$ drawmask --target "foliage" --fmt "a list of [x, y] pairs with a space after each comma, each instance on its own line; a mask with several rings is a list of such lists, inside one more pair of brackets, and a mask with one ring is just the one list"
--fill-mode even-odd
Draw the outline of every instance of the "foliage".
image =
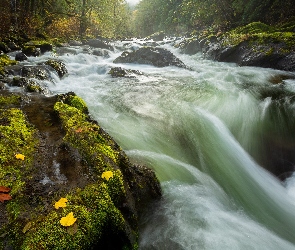
[[16, 0], [12, 1], [6, 0], [2, 0], [0, 12], [2, 21], [0, 25], [0, 30], [3, 35], [13, 31], [24, 32], [31, 36], [38, 36], [46, 34], [52, 37], [60, 37], [73, 38], [86, 35], [95, 36], [99, 35], [112, 37], [126, 35], [130, 33], [129, 28], [130, 13], [125, 0], [54, 0], [50, 1], [38, 0]]
[[286, 0], [283, 5], [280, 0], [251, 0], [246, 2], [242, 0], [141, 0], [133, 14], [134, 16], [134, 30], [137, 35], [144, 36], [163, 30], [173, 33], [177, 33], [191, 31], [211, 27], [216, 27], [215, 30], [225, 30], [240, 25], [244, 25], [251, 22], [264, 22], [268, 24], [275, 24], [293, 20], [295, 16], [295, 6], [292, 0]]

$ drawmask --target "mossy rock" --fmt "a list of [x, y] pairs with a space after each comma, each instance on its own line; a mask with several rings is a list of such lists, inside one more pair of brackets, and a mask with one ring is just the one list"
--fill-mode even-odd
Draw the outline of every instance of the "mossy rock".
[[60, 78], [64, 77], [68, 72], [68, 71], [64, 63], [61, 61], [51, 59], [47, 61], [46, 60], [45, 64], [48, 65], [54, 69]]
[[[150, 170], [132, 165], [125, 154], [112, 138], [94, 121], [89, 118], [87, 106], [84, 101], [73, 93], [49, 97], [35, 94], [31, 96], [29, 103], [25, 95], [0, 95], [0, 160], [0, 185], [11, 188], [10, 194], [12, 199], [0, 204], [0, 249], [106, 249], [137, 249], [138, 231], [138, 215], [140, 203], [159, 198], [161, 194], [159, 183], [154, 173]], [[59, 208], [55, 206], [57, 201], [62, 197], [67, 199], [66, 205]], [[65, 224], [60, 220], [71, 213], [75, 219], [71, 219]], [[150, 188], [153, 182], [156, 189], [156, 193]], [[21, 154], [21, 159], [15, 156]]]
[[17, 61], [13, 60], [12, 60], [6, 55], [0, 55], [0, 75], [4, 75], [6, 74], [5, 69], [6, 66], [13, 65], [17, 64]]

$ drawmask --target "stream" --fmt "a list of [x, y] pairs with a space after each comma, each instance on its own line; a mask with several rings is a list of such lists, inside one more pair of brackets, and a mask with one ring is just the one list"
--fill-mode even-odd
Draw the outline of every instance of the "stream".
[[[281, 180], [266, 170], [293, 169], [295, 162], [295, 80], [284, 80], [282, 84], [274, 84], [272, 79], [284, 74], [293, 74], [276, 70], [251, 67], [239, 67], [235, 64], [216, 62], [204, 59], [200, 53], [192, 56], [182, 54], [167, 42], [160, 46], [171, 51], [191, 69], [172, 67], [157, 68], [150, 65], [128, 64], [114, 64], [113, 60], [121, 54], [124, 49], [142, 46], [143, 41], [135, 40], [131, 42], [114, 42], [115, 51], [109, 51], [109, 57], [97, 56], [89, 53], [89, 47], [81, 46], [59, 49], [55, 53], [49, 52], [37, 58], [30, 57], [26, 63], [36, 64], [50, 58], [60, 59], [65, 62], [70, 74], [61, 80], [54, 75], [54, 82], [48, 82], [48, 86], [53, 95], [73, 91], [84, 99], [88, 106], [91, 115], [118, 143], [134, 163], [144, 164], [154, 169], [161, 183], [163, 191], [163, 200], [150, 206], [141, 220], [140, 230], [139, 249], [231, 250], [236, 249], [282, 250], [295, 249], [295, 178], [289, 170], [287, 179], [282, 176]], [[141, 71], [144, 74], [131, 78], [112, 78], [108, 73], [112, 66]]]

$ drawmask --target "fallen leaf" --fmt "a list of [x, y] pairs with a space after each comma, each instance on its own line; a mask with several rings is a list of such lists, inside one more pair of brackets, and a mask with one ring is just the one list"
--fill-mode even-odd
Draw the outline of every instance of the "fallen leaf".
[[104, 172], [103, 172], [101, 177], [107, 180], [107, 181], [111, 178], [113, 177], [113, 172], [111, 171], [106, 171]]
[[3, 192], [1, 193], [6, 193], [10, 192], [11, 189], [7, 187], [4, 186], [0, 186], [0, 193]]
[[15, 155], [16, 159], [24, 160], [25, 156], [22, 154], [17, 154]]
[[66, 217], [62, 217], [60, 221], [60, 224], [63, 226], [68, 227], [72, 225], [76, 222], [77, 218], [74, 218], [73, 213], [72, 211], [71, 213], [69, 213]]
[[71, 235], [73, 235], [77, 233], [78, 229], [78, 225], [79, 224], [75, 223], [71, 226], [67, 227], [67, 232]]
[[25, 233], [30, 230], [30, 229], [32, 225], [32, 223], [30, 222], [28, 222], [23, 229], [22, 232]]
[[81, 128], [79, 128], [75, 130], [76, 133], [80, 133], [84, 130]]
[[13, 199], [12, 198], [9, 194], [4, 193], [0, 193], [0, 202], [4, 203], [2, 202], [9, 200]]
[[56, 208], [54, 209], [59, 209], [61, 206], [62, 208], [66, 207], [66, 202], [67, 202], [69, 201], [65, 198], [60, 198], [60, 200], [59, 201], [55, 203], [54, 207]]

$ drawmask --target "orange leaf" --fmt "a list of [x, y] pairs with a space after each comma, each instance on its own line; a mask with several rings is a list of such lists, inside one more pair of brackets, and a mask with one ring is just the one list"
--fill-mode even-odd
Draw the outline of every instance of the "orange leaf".
[[84, 130], [81, 128], [79, 128], [75, 130], [76, 133], [80, 133]]
[[10, 192], [11, 189], [7, 187], [4, 186], [0, 186], [0, 193], [3, 192], [1, 193], [6, 193]]
[[0, 194], [0, 202], [2, 202], [2, 203], [7, 200], [11, 200], [12, 198], [9, 194], [1, 193]]

